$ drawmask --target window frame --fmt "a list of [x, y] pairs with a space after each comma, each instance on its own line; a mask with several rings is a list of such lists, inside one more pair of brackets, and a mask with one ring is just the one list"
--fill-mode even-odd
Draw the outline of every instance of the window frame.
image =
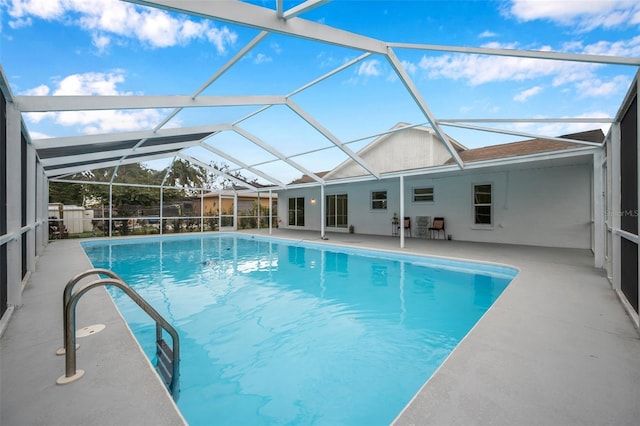
[[[325, 195], [325, 216], [324, 218], [326, 227], [335, 228], [348, 228], [348, 193], [340, 193], [338, 194], [333, 194]], [[344, 207], [344, 212], [340, 213], [341, 207]], [[330, 206], [333, 206], [333, 212], [331, 211]], [[331, 198], [334, 202], [329, 202]]]
[[[417, 203], [434, 203], [435, 201], [435, 191], [434, 186], [421, 186], [419, 187], [413, 187], [412, 190], [412, 202]], [[418, 190], [430, 190], [428, 189], [432, 190], [430, 194], [416, 194], [417, 189]], [[431, 199], [429, 199], [417, 200], [416, 197], [427, 197], [430, 195]]]
[[[305, 207], [304, 205], [305, 201], [305, 197], [304, 196], [300, 197], [288, 197], [288, 209], [287, 222], [288, 226], [305, 227]], [[291, 203], [293, 200], [293, 210]]]
[[[388, 190], [370, 190], [370, 210], [375, 211], [386, 211], [388, 208]], [[384, 198], [379, 198], [374, 199], [374, 194], [380, 194], [384, 193]], [[376, 207], [375, 203], [380, 203], [383, 205]]]
[[[492, 182], [479, 182], [472, 184], [471, 192], [472, 202], [472, 226], [476, 229], [492, 229], [494, 226], [494, 214], [493, 203], [494, 199], [493, 194], [494, 190]], [[476, 188], [488, 185], [489, 189], [489, 194], [490, 202], [476, 202], [476, 194], [477, 196]], [[478, 216], [488, 216], [485, 214], [478, 214], [478, 208], [485, 208], [489, 207], [489, 223], [478, 222]], [[487, 193], [479, 193], [485, 195]]]

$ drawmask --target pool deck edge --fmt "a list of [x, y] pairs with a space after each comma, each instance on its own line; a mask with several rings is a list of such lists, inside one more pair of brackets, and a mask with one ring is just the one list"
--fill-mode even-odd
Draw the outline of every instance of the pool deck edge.
[[38, 259], [36, 266], [23, 291], [23, 304], [15, 309], [0, 343], [0, 424], [10, 426], [17, 425], [124, 425], [135, 424], [174, 425], [187, 424], [145, 356], [104, 288], [92, 289], [81, 298], [77, 306], [76, 329], [103, 323], [106, 329], [90, 336], [76, 339], [80, 347], [76, 354], [77, 369], [86, 371], [84, 376], [72, 383], [57, 385], [56, 380], [65, 374], [65, 357], [55, 355], [56, 350], [62, 346], [62, 292], [68, 280], [76, 274], [92, 267], [77, 240], [58, 240], [49, 244]]

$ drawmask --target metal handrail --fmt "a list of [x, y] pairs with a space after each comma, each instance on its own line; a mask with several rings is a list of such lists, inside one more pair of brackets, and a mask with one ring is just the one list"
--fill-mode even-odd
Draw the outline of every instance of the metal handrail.
[[80, 273], [70, 279], [66, 285], [63, 292], [62, 314], [63, 318], [63, 347], [64, 351], [57, 353], [61, 355], [66, 351], [67, 343], [67, 335], [65, 331], [68, 327], [66, 320], [66, 307], [75, 286], [82, 279], [91, 275], [107, 275], [108, 277], [123, 281], [117, 274], [110, 270], [101, 268], [93, 268]]
[[[178, 333], [154, 308], [127, 284], [120, 278], [113, 278], [99, 279], [92, 281], [65, 299], [64, 311], [65, 343], [65, 378], [71, 378], [76, 375], [76, 356], [75, 309], [80, 298], [91, 289], [101, 286], [114, 286], [122, 290], [156, 322], [156, 339], [158, 345], [162, 339], [162, 329], [166, 330], [172, 338], [172, 347], [173, 353], [171, 382], [167, 384], [173, 397], [177, 399], [178, 393], [180, 354]], [[85, 276], [98, 273], [116, 275], [110, 271], [95, 269], [79, 274], [74, 282], [70, 281], [65, 289], [65, 296], [68, 288], [69, 292], [78, 280]]]
[[82, 272], [71, 278], [65, 287], [63, 294], [63, 310], [71, 296], [74, 286], [83, 278], [90, 275], [106, 275], [110, 277], [116, 279], [123, 281], [117, 274], [110, 270], [102, 268], [94, 268]]

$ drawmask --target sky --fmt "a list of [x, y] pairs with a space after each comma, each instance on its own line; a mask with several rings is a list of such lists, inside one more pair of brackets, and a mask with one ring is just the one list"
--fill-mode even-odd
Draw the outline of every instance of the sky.
[[[190, 95], [259, 33], [255, 29], [140, 6], [117, 0], [0, 0], [0, 62], [14, 95]], [[300, 16], [304, 19], [389, 42], [499, 48], [640, 57], [640, 3], [636, 0], [588, 0], [404, 1], [334, 0]], [[395, 52], [436, 119], [614, 117], [636, 73], [637, 67], [474, 55], [396, 48]], [[384, 57], [372, 55], [291, 98], [341, 141], [356, 151], [373, 140], [367, 136], [383, 132], [400, 122], [419, 124], [428, 121]], [[363, 53], [355, 50], [271, 33], [201, 94], [206, 95], [286, 95]], [[293, 158], [313, 171], [327, 170], [346, 158], [326, 139], [286, 107], [275, 106], [239, 124], [286, 155], [308, 153]], [[104, 111], [25, 114], [24, 119], [33, 139], [151, 129], [163, 120], [171, 110]], [[299, 177], [300, 171], [271, 160], [273, 156], [261, 150], [249, 149], [250, 142], [228, 131], [210, 139], [209, 144], [286, 181]], [[233, 122], [255, 111], [257, 107], [185, 109], [164, 127], [179, 127]], [[553, 136], [601, 127], [606, 132], [609, 125], [589, 123], [511, 123], [485, 126]], [[446, 127], [445, 132], [469, 148], [514, 141], [519, 137]], [[196, 147], [189, 153], [207, 162], [221, 159]], [[274, 10], [275, 0], [254, 0], [246, 2]], [[301, 2], [285, 2], [285, 10]]]

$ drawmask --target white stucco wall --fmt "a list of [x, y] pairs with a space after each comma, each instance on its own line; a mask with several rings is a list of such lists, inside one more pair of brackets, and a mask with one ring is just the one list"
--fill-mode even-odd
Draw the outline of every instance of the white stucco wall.
[[[591, 163], [553, 167], [516, 169], [489, 172], [471, 171], [460, 172], [456, 175], [433, 177], [405, 177], [405, 216], [411, 217], [414, 235], [416, 231], [416, 216], [445, 216], [446, 232], [456, 240], [580, 248], [590, 249], [591, 235]], [[355, 233], [385, 235], [391, 235], [391, 219], [394, 213], [400, 215], [399, 179], [325, 186], [325, 195], [348, 193], [349, 223], [355, 226]], [[278, 214], [283, 228], [287, 228], [288, 197], [305, 197], [305, 229], [320, 230], [320, 188], [306, 189], [297, 189], [279, 193], [280, 200]], [[472, 192], [473, 183], [491, 183], [493, 192], [493, 226], [489, 229], [479, 229], [473, 225]], [[370, 193], [375, 190], [387, 190], [388, 210], [370, 210]], [[413, 203], [412, 188], [434, 186], [434, 202]], [[315, 205], [310, 203], [311, 198], [318, 200]], [[346, 228], [337, 231], [347, 232]]]
[[[434, 180], [435, 203], [425, 208], [409, 201], [406, 209], [411, 215], [445, 216], [446, 232], [456, 239], [468, 241], [482, 241], [560, 247], [590, 248], [591, 236], [591, 202], [590, 165], [575, 165], [537, 169], [515, 170], [490, 173], [470, 173], [455, 177]], [[493, 226], [487, 230], [473, 225], [472, 191], [473, 184], [491, 183], [493, 194]], [[404, 196], [411, 201], [410, 193]]]

